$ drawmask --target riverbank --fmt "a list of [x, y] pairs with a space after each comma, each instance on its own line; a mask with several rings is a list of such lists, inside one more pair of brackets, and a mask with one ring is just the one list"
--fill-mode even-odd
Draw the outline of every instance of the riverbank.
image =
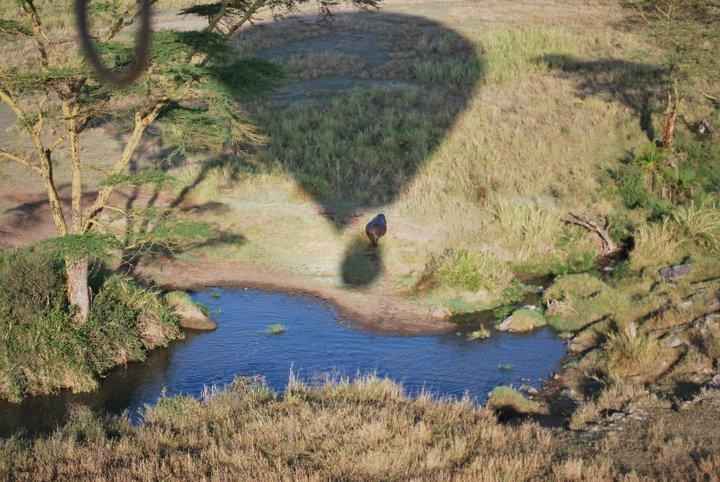
[[105, 271], [101, 266], [95, 267], [89, 284], [94, 296], [90, 312], [86, 321], [79, 323], [67, 299], [63, 258], [48, 250], [39, 247], [0, 252], [0, 398], [18, 403], [28, 397], [55, 393], [66, 390], [76, 393], [97, 390], [100, 377], [115, 367], [138, 361], [144, 361], [148, 352], [183, 337], [176, 315], [164, 301], [157, 290], [148, 290], [126, 277]]
[[678, 412], [657, 410], [641, 421], [630, 417], [616, 422], [614, 428], [592, 432], [548, 429], [533, 423], [499, 424], [492, 411], [466, 402], [407, 398], [397, 384], [372, 377], [350, 382], [336, 382], [312, 389], [296, 382], [282, 396], [255, 381], [239, 379], [224, 390], [210, 392], [201, 400], [185, 397], [166, 398], [146, 411], [146, 423], [134, 427], [124, 418], [100, 418], [80, 408], [66, 426], [51, 435], [30, 440], [19, 438], [0, 440], [0, 479], [11, 481], [78, 480], [333, 480], [514, 481], [537, 480], [568, 481], [625, 481], [716, 480], [720, 469], [720, 440], [715, 436], [720, 428], [720, 390], [710, 390]]
[[380, 333], [404, 334], [408, 335], [445, 333], [453, 330], [457, 325], [445, 319], [449, 313], [442, 311], [434, 313], [432, 308], [399, 295], [348, 289], [328, 285], [310, 277], [266, 268], [248, 263], [212, 260], [199, 260], [187, 261], [164, 259], [138, 267], [137, 275], [146, 277], [163, 289], [169, 290], [178, 289], [195, 291], [213, 287], [242, 288], [254, 288], [291, 294], [304, 294], [313, 296], [331, 303], [337, 308], [342, 318], [348, 320], [356, 327]]

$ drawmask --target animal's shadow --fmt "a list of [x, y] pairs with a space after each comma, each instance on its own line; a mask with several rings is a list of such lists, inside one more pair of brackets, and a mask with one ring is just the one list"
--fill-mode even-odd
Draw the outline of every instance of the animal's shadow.
[[[232, 41], [254, 59], [244, 65], [250, 70], [243, 75], [218, 76], [219, 81], [228, 83], [227, 88], [238, 90], [237, 82], [252, 79], [254, 65], [263, 70], [257, 75], [267, 75], [267, 62], [283, 63], [287, 78], [262, 98], [237, 97], [252, 124], [267, 140], [263, 146], [236, 146], [234, 154], [218, 156], [199, 176], [206, 176], [209, 169], [221, 168], [235, 179], [247, 174], [280, 169], [291, 174], [299, 186], [316, 204], [338, 232], [343, 232], [354, 219], [368, 220], [399, 197], [450, 132], [459, 116], [467, 107], [484, 74], [485, 63], [476, 46], [462, 35], [437, 22], [418, 16], [380, 12], [355, 12], [335, 15], [332, 22], [319, 24], [300, 19], [289, 19], [246, 29]], [[370, 248], [363, 235], [354, 237], [338, 269], [347, 288], [369, 286], [383, 271], [382, 250]], [[393, 219], [388, 217], [388, 237], [392, 236]], [[258, 45], [263, 48], [246, 49], [248, 45]]]

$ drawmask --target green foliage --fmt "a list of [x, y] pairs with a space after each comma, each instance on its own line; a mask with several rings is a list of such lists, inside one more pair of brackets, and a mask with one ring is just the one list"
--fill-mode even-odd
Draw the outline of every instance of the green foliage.
[[17, 323], [31, 323], [37, 313], [61, 311], [65, 308], [67, 301], [65, 291], [64, 263], [62, 259], [45, 251], [34, 249], [0, 252], [0, 319], [10, 320]]
[[438, 85], [446, 85], [461, 88], [467, 88], [472, 86], [482, 74], [484, 69], [484, 63], [477, 57], [473, 57], [469, 60], [457, 59], [452, 58], [439, 60], [436, 59], [419, 61], [414, 66], [414, 76], [419, 82]]
[[502, 291], [502, 301], [506, 304], [515, 304], [521, 302], [529, 292], [529, 287], [521, 282], [514, 279], [510, 285]]
[[138, 320], [142, 312], [136, 307], [129, 304], [125, 292], [127, 288], [123, 285], [126, 281], [118, 277], [111, 277], [104, 285], [93, 301], [89, 318], [79, 331], [87, 348], [87, 360], [90, 367], [95, 373], [102, 373], [119, 363], [130, 361], [144, 361], [144, 345], [138, 335]]
[[493, 316], [495, 320], [500, 321], [505, 319], [512, 314], [516, 307], [514, 304], [505, 304], [497, 307], [493, 309]]
[[476, 253], [465, 250], [446, 250], [441, 259], [437, 271], [437, 276], [441, 283], [448, 286], [473, 291], [477, 291], [483, 288], [493, 291], [509, 282], [511, 275], [503, 264], [491, 255], [487, 253]]
[[545, 312], [548, 324], [560, 332], [577, 331], [591, 323], [617, 310], [622, 299], [599, 278], [586, 274], [575, 274], [558, 277], [551, 287], [545, 291], [543, 298], [547, 308]]
[[[491, 391], [486, 405], [488, 408], [496, 410], [505, 410], [509, 409], [519, 413], [541, 413], [543, 409], [542, 405], [536, 401], [530, 400], [518, 391], [508, 386], [499, 386]], [[497, 368], [501, 369], [500, 364]]]
[[0, 34], [19, 35], [29, 36], [33, 34], [31, 28], [24, 24], [15, 20], [4, 19], [0, 18]]
[[557, 276], [562, 276], [570, 274], [584, 273], [594, 270], [596, 267], [596, 254], [592, 252], [575, 252], [569, 254], [565, 260], [555, 260], [550, 267], [550, 273]]
[[623, 168], [619, 173], [619, 193], [625, 205], [629, 209], [633, 209], [641, 207], [645, 207], [649, 204], [650, 196], [645, 186], [645, 174], [639, 167], [630, 165]]
[[208, 72], [207, 89], [223, 94], [228, 98], [236, 98], [245, 100], [249, 97], [264, 94], [279, 84], [285, 77], [285, 73], [281, 67], [265, 60], [259, 59], [241, 59], [228, 63], [208, 66]]
[[63, 389], [86, 391], [96, 388], [96, 377], [114, 366], [133, 360], [142, 360], [146, 349], [162, 345], [181, 336], [176, 317], [155, 293], [142, 288], [131, 281], [114, 275], [106, 276], [101, 268], [91, 280], [94, 296], [89, 318], [83, 325], [77, 323], [67, 302], [63, 259], [44, 249], [28, 249], [0, 253], [0, 382], [0, 397], [18, 401], [28, 395], [51, 393]]
[[502, 331], [517, 332], [526, 332], [531, 331], [537, 328], [545, 326], [547, 322], [542, 312], [536, 309], [522, 308], [515, 311], [501, 323], [496, 326]]
[[[165, 141], [179, 148], [181, 152], [187, 152], [191, 153], [212, 150], [217, 151], [223, 149], [232, 137], [232, 116], [225, 112], [216, 116], [214, 108], [188, 108], [176, 106], [166, 112], [157, 122]], [[222, 123], [223, 117], [227, 121]]]
[[169, 72], [180, 72], [184, 69], [190, 69], [186, 72], [191, 72], [193, 68], [201, 68], [201, 66], [188, 64], [188, 60], [195, 54], [204, 54], [209, 56], [209, 63], [226, 61], [232, 49], [225, 40], [222, 34], [205, 31], [182, 31], [166, 30], [154, 33], [153, 40], [152, 62], [162, 71]]
[[52, 238], [41, 243], [37, 248], [46, 250], [53, 255], [63, 259], [81, 259], [85, 258], [98, 259], [103, 259], [109, 257], [111, 250], [121, 247], [118, 239], [113, 235], [90, 232], [80, 235], [71, 234], [64, 236]]
[[707, 205], [703, 204], [696, 205], [693, 203], [688, 206], [684, 206], [679, 208], [673, 213], [672, 217], [675, 222], [679, 226], [681, 234], [694, 243], [710, 252], [716, 252], [720, 251], [720, 207], [716, 204], [711, 204]]
[[153, 184], [160, 187], [166, 183], [170, 183], [175, 181], [174, 177], [163, 171], [158, 169], [143, 169], [136, 173], [132, 174], [127, 173], [127, 174], [120, 173], [109, 176], [100, 183], [100, 186], [117, 186], [121, 185], [132, 186], [140, 186], [149, 184]]
[[404, 186], [417, 167], [422, 164], [441, 140], [444, 129], [450, 125], [452, 113], [447, 107], [445, 99], [433, 92], [411, 87], [402, 90], [380, 89], [358, 89], [345, 96], [333, 98], [324, 103], [305, 103], [289, 106], [280, 117], [276, 109], [266, 106], [258, 106], [254, 116], [257, 124], [262, 126], [269, 143], [257, 154], [257, 164], [272, 172], [279, 168], [293, 172], [303, 187], [325, 199], [342, 198], [343, 202], [371, 203], [376, 204], [387, 201]]

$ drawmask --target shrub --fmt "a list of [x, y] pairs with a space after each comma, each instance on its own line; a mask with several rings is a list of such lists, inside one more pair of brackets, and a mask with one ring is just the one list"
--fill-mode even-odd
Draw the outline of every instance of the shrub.
[[480, 252], [472, 252], [465, 250], [446, 250], [438, 264], [436, 275], [441, 284], [470, 291], [477, 291], [483, 288], [492, 291], [498, 291], [504, 288], [511, 282], [512, 274], [507, 267], [490, 253]]
[[0, 252], [0, 317], [16, 322], [29, 323], [37, 313], [62, 310], [67, 303], [63, 261], [49, 253], [38, 250], [13, 250], [4, 253]]
[[546, 413], [546, 409], [538, 402], [528, 399], [521, 393], [511, 387], [505, 386], [499, 386], [492, 390], [489, 396], [486, 406], [491, 409], [503, 411], [510, 410], [520, 414]]
[[662, 368], [663, 350], [657, 340], [645, 334], [638, 333], [634, 324], [631, 323], [622, 328], [618, 328], [614, 331], [607, 334], [607, 340], [605, 344], [606, 368], [607, 374], [612, 380], [619, 381], [639, 378], [639, 381], [648, 381]]
[[717, 252], [720, 248], [720, 208], [715, 205], [706, 206], [701, 204], [699, 206], [692, 202], [690, 205], [678, 208], [672, 215], [673, 220], [677, 223], [681, 234], [699, 246], [712, 252]]
[[640, 227], [635, 237], [635, 246], [630, 256], [630, 264], [633, 270], [637, 270], [669, 264], [683, 257], [683, 253], [680, 249], [681, 244], [678, 238], [678, 232], [677, 225], [665, 219], [662, 223], [647, 224]]
[[33, 249], [5, 252], [0, 259], [0, 397], [18, 401], [28, 395], [45, 394], [68, 388], [74, 392], [93, 390], [97, 385], [96, 376], [116, 365], [132, 360], [142, 360], [146, 349], [161, 345], [181, 336], [175, 317], [161, 301], [156, 293], [142, 288], [130, 280], [116, 275], [109, 276], [99, 269], [89, 282], [96, 293], [87, 322], [78, 326], [67, 303], [63, 262], [48, 253]]

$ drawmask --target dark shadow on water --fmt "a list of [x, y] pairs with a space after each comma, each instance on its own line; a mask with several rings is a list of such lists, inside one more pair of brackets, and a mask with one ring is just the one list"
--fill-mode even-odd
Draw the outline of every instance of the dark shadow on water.
[[[101, 380], [99, 389], [89, 393], [74, 394], [66, 391], [56, 395], [31, 397], [18, 404], [0, 401], [0, 436], [7, 436], [14, 433], [47, 434], [66, 422], [75, 408], [86, 407], [99, 415], [121, 415], [145, 387], [162, 385], [167, 370], [171, 363], [173, 349], [178, 345], [176, 344], [167, 349], [158, 349], [148, 354], [146, 361], [133, 363], [111, 370], [105, 378]], [[139, 413], [129, 413], [130, 419], [138, 419]], [[187, 343], [195, 335], [188, 335]]]

